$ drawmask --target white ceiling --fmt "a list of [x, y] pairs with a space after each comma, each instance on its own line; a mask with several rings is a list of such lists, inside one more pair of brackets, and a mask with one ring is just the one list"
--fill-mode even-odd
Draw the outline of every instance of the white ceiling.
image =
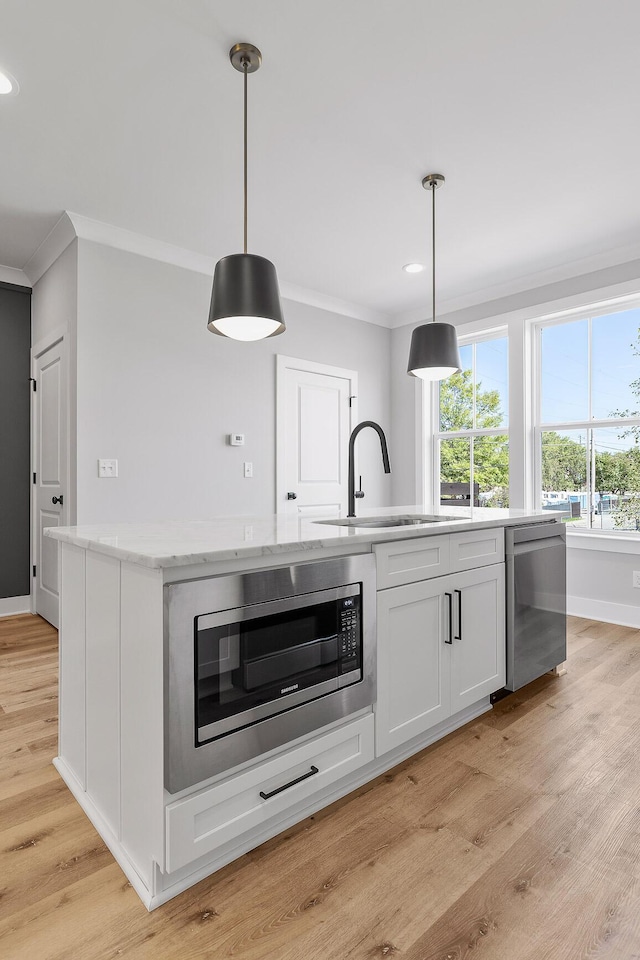
[[638, 120], [640, 5], [629, 0], [481, 0], [323, 0], [111, 0], [101, 3], [78, 0], [3, 0], [0, 64], [20, 80], [20, 96], [0, 99], [0, 264], [22, 268], [65, 209], [216, 258], [242, 249], [242, 77], [229, 65], [228, 50], [235, 41], [247, 40], [262, 48], [263, 68], [249, 79], [250, 180], [249, 249], [275, 261], [280, 280], [394, 316], [428, 308], [430, 273], [410, 277], [400, 269], [405, 262], [430, 258], [430, 195], [421, 189], [421, 178], [430, 171], [443, 172], [448, 182], [437, 194], [439, 298], [441, 302], [640, 242], [640, 126]]

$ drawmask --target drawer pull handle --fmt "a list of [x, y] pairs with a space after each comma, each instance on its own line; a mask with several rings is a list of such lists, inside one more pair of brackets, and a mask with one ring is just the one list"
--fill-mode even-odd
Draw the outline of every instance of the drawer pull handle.
[[316, 766], [312, 765], [310, 771], [280, 787], [279, 787], [268, 793], [260, 791], [259, 796], [264, 800], [270, 799], [278, 794], [320, 772]]
[[453, 644], [452, 635], [452, 623], [453, 619], [452, 598], [452, 594], [448, 592], [445, 592], [445, 595], [448, 599], [448, 613], [449, 639], [445, 638], [444, 642], [448, 644]]
[[462, 592], [457, 589], [454, 591], [458, 596], [458, 635], [453, 637], [456, 640], [462, 640]]

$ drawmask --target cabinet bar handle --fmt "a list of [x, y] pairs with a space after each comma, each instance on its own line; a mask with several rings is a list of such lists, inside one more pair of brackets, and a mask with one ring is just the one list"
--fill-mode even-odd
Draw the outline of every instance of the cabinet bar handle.
[[462, 592], [456, 588], [454, 592], [458, 595], [458, 635], [453, 638], [457, 640], [462, 640]]
[[314, 775], [319, 773], [319, 770], [316, 766], [312, 765], [310, 771], [295, 779], [279, 787], [268, 793], [260, 791], [259, 795], [264, 801], [271, 798], [293, 786], [309, 778]]
[[448, 644], [452, 644], [452, 623], [453, 611], [452, 602], [453, 598], [451, 593], [445, 591], [445, 595], [448, 599], [449, 625], [449, 639], [445, 638], [444, 642]]

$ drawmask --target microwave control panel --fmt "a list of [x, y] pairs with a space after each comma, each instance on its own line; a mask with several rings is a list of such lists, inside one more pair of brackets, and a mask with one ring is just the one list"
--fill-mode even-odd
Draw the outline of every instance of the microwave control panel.
[[342, 673], [350, 671], [357, 667], [360, 659], [361, 632], [360, 611], [360, 599], [357, 595], [342, 599], [339, 616], [340, 620], [339, 637], [339, 653], [342, 664]]

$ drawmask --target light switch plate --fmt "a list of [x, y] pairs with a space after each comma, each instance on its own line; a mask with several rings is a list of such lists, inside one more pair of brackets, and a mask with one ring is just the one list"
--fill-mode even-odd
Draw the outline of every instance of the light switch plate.
[[98, 459], [98, 476], [101, 478], [114, 478], [118, 477], [118, 459]]

